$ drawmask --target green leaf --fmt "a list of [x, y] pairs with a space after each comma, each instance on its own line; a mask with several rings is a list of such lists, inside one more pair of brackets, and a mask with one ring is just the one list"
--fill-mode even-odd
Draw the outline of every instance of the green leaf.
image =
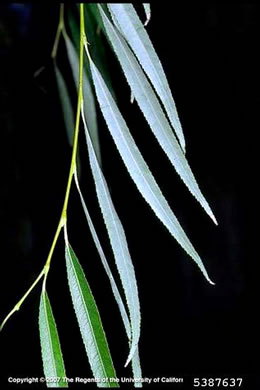
[[47, 387], [68, 387], [67, 383], [62, 379], [66, 377], [64, 364], [57, 330], [55, 321], [47, 294], [44, 290], [41, 295], [40, 305], [39, 312], [39, 326], [41, 347], [43, 364], [44, 372], [45, 377], [52, 378], [58, 382], [47, 383]]
[[126, 238], [123, 227], [117, 214], [110, 195], [107, 184], [99, 165], [95, 153], [88, 130], [83, 111], [82, 110], [82, 115], [84, 126], [89, 155], [90, 164], [96, 188], [97, 196], [109, 237], [115, 260], [124, 290], [129, 310], [131, 327], [131, 346], [126, 365], [129, 363], [133, 356], [137, 347], [140, 335], [140, 306], [135, 273], [128, 247]]
[[97, 381], [97, 387], [118, 387], [118, 384], [114, 382], [110, 383], [110, 378], [116, 378], [116, 375], [103, 328], [98, 310], [93, 296], [81, 266], [73, 250], [68, 241], [66, 230], [65, 231], [65, 244], [66, 242], [65, 252], [67, 271], [69, 286], [73, 304], [80, 330], [90, 365], [93, 374]]
[[95, 19], [99, 28], [104, 32], [104, 29], [103, 22], [97, 7], [97, 4], [93, 3], [88, 3], [85, 8], [88, 13], [89, 10]]
[[66, 130], [68, 139], [70, 146], [74, 145], [73, 144], [74, 128], [74, 115], [70, 101], [70, 99], [67, 87], [63, 77], [56, 63], [54, 63], [54, 67], [57, 83], [59, 95], [60, 98], [63, 115]]
[[191, 192], [214, 222], [217, 223], [215, 218], [206, 200], [202, 194], [186, 159], [173, 133], [156, 96], [144, 73], [124, 39], [118, 31], [114, 27], [100, 7], [100, 10], [106, 30], [115, 52], [117, 55], [125, 75], [134, 95], [150, 126], [159, 143], [171, 162], [175, 169]]
[[171, 209], [149, 169], [131, 135], [126, 123], [123, 118], [106, 85], [100, 73], [92, 61], [90, 63], [92, 74], [97, 96], [101, 110], [106, 121], [108, 127], [122, 159], [130, 175], [141, 194], [152, 209], [156, 215], [167, 228], [172, 235], [197, 264], [208, 281], [213, 284], [209, 277], [205, 268], [198, 254], [192, 245]]
[[[94, 145], [95, 151], [98, 157], [99, 162], [101, 163], [101, 155], [99, 138], [98, 131], [95, 102], [91, 86], [88, 78], [85, 72], [83, 72], [83, 95], [85, 104], [84, 105], [84, 111], [90, 132], [92, 141]], [[71, 66], [73, 76], [76, 87], [78, 89], [79, 81], [79, 61], [78, 54], [73, 44], [68, 36], [64, 34], [65, 43], [67, 51], [69, 62]]]
[[[97, 5], [98, 4], [90, 3], [84, 7], [85, 13], [85, 18], [86, 34], [88, 42], [91, 48], [92, 56], [93, 59], [97, 65], [113, 96], [116, 99], [115, 93], [113, 89], [111, 80], [110, 71], [107, 60], [105, 48], [105, 42], [104, 35], [100, 33], [100, 28], [104, 30], [102, 19], [98, 10]], [[93, 11], [94, 13], [95, 16], [93, 16]]]
[[74, 6], [74, 4], [69, 5], [71, 6], [67, 6], [68, 22], [73, 42], [75, 46], [77, 51], [79, 51], [80, 41], [80, 30], [78, 22], [80, 15], [79, 17], [79, 12], [78, 8]]
[[146, 20], [144, 24], [145, 27], [149, 22], [151, 18], [151, 8], [149, 3], [143, 3], [143, 5], [145, 12], [146, 16]]
[[[75, 181], [81, 201], [82, 205], [88, 224], [90, 231], [106, 273], [110, 282], [112, 291], [119, 309], [121, 316], [126, 332], [130, 344], [131, 336], [131, 329], [129, 320], [128, 315], [119, 291], [106, 258], [99, 239], [94, 226], [85, 202], [80, 188], [76, 172], [74, 173]], [[132, 365], [133, 374], [134, 378], [141, 378], [142, 374], [139, 356], [138, 347], [131, 361]], [[142, 387], [142, 383], [136, 382], [134, 387]]]
[[131, 4], [109, 4], [109, 9], [118, 24], [120, 29], [139, 61], [154, 87], [162, 102], [173, 127], [175, 130], [180, 143], [185, 152], [185, 141], [181, 124], [178, 115], [174, 100], [173, 99], [166, 76], [160, 61], [147, 32], [137, 14], [134, 8]]

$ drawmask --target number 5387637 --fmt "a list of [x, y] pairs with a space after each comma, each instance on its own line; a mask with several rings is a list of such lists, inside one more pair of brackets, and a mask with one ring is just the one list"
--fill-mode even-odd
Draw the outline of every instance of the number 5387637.
[[215, 387], [240, 387], [242, 384], [242, 378], [193, 378], [193, 387], [210, 387], [214, 388]]

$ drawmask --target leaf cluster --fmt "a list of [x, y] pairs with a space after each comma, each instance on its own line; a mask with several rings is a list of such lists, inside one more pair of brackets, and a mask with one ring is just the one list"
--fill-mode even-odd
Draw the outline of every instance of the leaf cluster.
[[[123, 226], [115, 207], [103, 170], [97, 118], [97, 110], [101, 111], [110, 134], [127, 171], [144, 200], [173, 237], [198, 266], [209, 283], [213, 284], [199, 255], [172, 210], [136, 143], [116, 101], [109, 72], [106, 66], [103, 40], [106, 39], [117, 58], [131, 92], [131, 102], [135, 100], [156, 140], [187, 188], [214, 222], [216, 220], [196, 181], [185, 155], [186, 143], [174, 100], [162, 65], [147, 32], [146, 28], [151, 16], [150, 4], [144, 4], [146, 19], [143, 24], [132, 4], [109, 4], [82, 4], [72, 12], [69, 6], [65, 24], [64, 5], [61, 5], [59, 23], [52, 53], [54, 67], [68, 141], [72, 148], [72, 157], [62, 212], [46, 263], [34, 283], [2, 323], [2, 327], [13, 313], [18, 310], [33, 288], [43, 279], [39, 313], [39, 329], [44, 373], [46, 377], [64, 378], [66, 375], [57, 328], [47, 293], [47, 277], [50, 270], [54, 250], [61, 231], [64, 231], [66, 266], [70, 293], [83, 342], [92, 372], [99, 387], [118, 387], [117, 383], [109, 379], [117, 377], [98, 309], [82, 267], [69, 242], [67, 210], [72, 183], [75, 183], [86, 219], [99, 256], [109, 280], [125, 328], [129, 350], [125, 365], [131, 362], [134, 378], [142, 378], [138, 347], [141, 330], [141, 314], [137, 283], [134, 267]], [[83, 124], [90, 167], [94, 182], [97, 199], [113, 252], [115, 262], [123, 289], [124, 297], [122, 297], [113, 275], [91, 218], [84, 195], [81, 190], [78, 175], [80, 160], [78, 156], [78, 141], [80, 125]], [[76, 111], [74, 116], [74, 106], [61, 68], [58, 64], [58, 49], [61, 38], [65, 43], [66, 51], [78, 97]], [[67, 383], [62, 381], [57, 383], [49, 383], [49, 387], [67, 387]], [[140, 387], [142, 383], [136, 383], [135, 387]], [[71, 31], [67, 33], [67, 23]]]

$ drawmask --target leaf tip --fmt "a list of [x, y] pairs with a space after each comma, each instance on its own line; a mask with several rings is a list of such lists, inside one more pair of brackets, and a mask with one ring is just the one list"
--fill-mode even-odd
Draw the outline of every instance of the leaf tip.
[[218, 223], [212, 211], [208, 205], [206, 206], [208, 206], [206, 210], [205, 208], [205, 210], [216, 226], [218, 226]]
[[129, 357], [128, 357], [126, 362], [124, 366], [124, 368], [126, 368], [130, 362], [131, 361], [130, 356], [129, 354]]
[[0, 331], [1, 333], [7, 321], [7, 316], [1, 323], [0, 327]]
[[147, 26], [151, 18], [151, 16], [149, 16], [146, 20], [144, 24], [145, 28]]
[[211, 213], [210, 216], [216, 226], [218, 226], [218, 223], [213, 213]]
[[126, 362], [124, 366], [124, 368], [126, 368], [133, 358], [137, 349], [138, 343], [137, 343], [133, 345], [132, 344], [130, 351]]
[[203, 272], [206, 279], [209, 283], [209, 284], [214, 285], [216, 284], [210, 279], [210, 278], [207, 273]]
[[144, 5], [143, 3], [146, 15], [146, 21], [144, 23], [145, 28], [148, 24], [151, 18], [151, 13], [150, 4], [144, 3]]

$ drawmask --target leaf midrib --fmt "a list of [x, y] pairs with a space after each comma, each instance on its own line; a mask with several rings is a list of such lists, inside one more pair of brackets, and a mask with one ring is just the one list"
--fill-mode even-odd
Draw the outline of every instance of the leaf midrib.
[[[129, 24], [132, 26], [131, 30], [138, 39], [139, 44], [141, 44], [143, 50], [143, 48], [145, 48], [144, 53], [146, 58], [150, 59], [149, 60], [150, 65], [152, 68], [154, 76], [159, 84], [160, 90], [164, 92], [167, 96], [169, 100], [173, 100], [169, 93], [165, 87], [157, 73], [158, 72], [151, 59], [151, 55], [150, 54], [143, 43], [142, 39], [141, 39], [137, 29], [134, 28], [134, 24], [132, 21], [131, 16], [130, 18], [128, 14], [126, 9], [125, 11], [125, 15], [127, 19]], [[160, 92], [159, 94], [161, 98], [161, 99], [165, 105], [169, 108], [169, 103], [168, 105], [167, 99], [161, 97]], [[126, 4], [119, 4], [120, 7], [126, 8]], [[154, 48], [152, 46], [152, 50], [156, 55], [157, 59], [159, 59], [158, 56], [155, 52]], [[166, 78], [165, 80], [167, 88], [169, 88], [169, 86]], [[141, 61], [140, 62], [140, 63], [145, 72], [144, 66]], [[146, 38], [150, 39], [147, 33], [145, 34], [147, 34]], [[135, 11], [133, 8], [132, 12], [134, 13]], [[158, 87], [155, 86], [155, 89], [158, 89]], [[150, 74], [149, 77], [151, 79]], [[159, 70], [162, 71], [162, 69]], [[144, 30], [146, 33], [145, 29]]]
[[[144, 88], [139, 76], [135, 69], [132, 63], [135, 60], [130, 58], [128, 52], [125, 48], [121, 40], [122, 38], [118, 36], [114, 32], [112, 27], [110, 27], [116, 39], [119, 43], [122, 51], [124, 52], [128, 62], [138, 82], [138, 84], [146, 98], [146, 102], [149, 104], [150, 112], [152, 112], [155, 117], [157, 123], [162, 131], [161, 133], [166, 141], [168, 148], [172, 149], [173, 156], [178, 162], [181, 166], [183, 172], [182, 174], [191, 187], [190, 189], [185, 183], [189, 190], [193, 195], [200, 203], [205, 201], [196, 195], [193, 185], [190, 181], [190, 179], [185, 172], [186, 168], [183, 164], [182, 160], [178, 158], [175, 151], [172, 147], [172, 143], [167, 133], [165, 134], [164, 128], [162, 125], [156, 110], [153, 109], [153, 105], [150, 100], [150, 94], [147, 93], [145, 88]], [[167, 119], [164, 114], [160, 107], [159, 102], [154, 99], [154, 104], [156, 104], [158, 108], [161, 112], [161, 115], [167, 126], [170, 130], [170, 126], [168, 123]], [[150, 120], [148, 116], [144, 112], [138, 98], [137, 102], [148, 122], [151, 127]], [[172, 132], [173, 140], [175, 144], [174, 146], [180, 149], [179, 152], [182, 153], [181, 149], [173, 133]], [[147, 88], [152, 91], [152, 89], [147, 81]], [[174, 165], [175, 169], [184, 182], [185, 182], [182, 177]], [[160, 140], [156, 135], [156, 137], [162, 147]], [[170, 156], [169, 158], [168, 153], [166, 153], [168, 158], [172, 162]]]
[[[127, 143], [125, 140], [124, 134], [122, 132], [119, 124], [116, 126], [120, 129], [120, 134], [123, 135], [122, 139], [130, 155], [133, 162], [144, 182], [149, 191], [152, 195], [157, 204], [162, 212], [163, 213], [170, 224], [171, 226], [174, 222], [169, 218], [167, 213], [166, 213], [155, 195], [153, 190], [150, 186], [146, 179], [141, 170], [135, 161], [135, 158], [134, 158], [130, 148], [129, 148]], [[105, 100], [107, 100], [108, 104], [108, 107], [110, 110], [114, 119], [115, 119], [116, 123], [119, 123], [114, 115], [113, 111], [110, 107], [108, 99]], [[181, 227], [180, 227], [184, 235], [184, 238], [186, 243], [190, 248], [191, 244], [187, 241], [187, 239], [186, 235]], [[156, 185], [157, 186], [152, 175], [151, 176], [152, 180], [154, 181], [154, 185]], [[166, 203], [170, 210], [170, 208], [165, 198], [164, 197], [164, 199]], [[144, 160], [143, 161], [144, 165], [148, 167]], [[159, 187], [157, 187], [159, 192], [163, 196], [160, 191]], [[131, 138], [132, 141], [134, 142], [131, 135], [129, 134]], [[145, 198], [141, 191], [139, 190], [143, 197]], [[185, 249], [182, 243], [181, 245], [186, 251], [186, 247]], [[105, 93], [103, 92], [104, 95], [106, 99], [106, 97]], [[169, 229], [164, 222], [165, 226]], [[102, 85], [100, 84], [102, 91]], [[174, 229], [176, 229], [175, 226]], [[140, 156], [142, 159], [141, 155]], [[178, 241], [180, 244], [179, 240]]]
[[[123, 258], [127, 275], [128, 284], [130, 285], [130, 291], [132, 303], [132, 305], [135, 301], [134, 296], [131, 286], [131, 281], [128, 268], [127, 266], [127, 262], [122, 246], [118, 229], [115, 220], [113, 212], [113, 208], [111, 206], [109, 198], [107, 195], [107, 190], [103, 180], [103, 176], [102, 173], [99, 168], [98, 163], [96, 159], [95, 153], [93, 149], [91, 141], [89, 138], [89, 134], [87, 134], [89, 143], [92, 150], [93, 157], [98, 169], [97, 170], [98, 174], [101, 179], [101, 184], [104, 190], [104, 193], [109, 207], [110, 213], [112, 216], [112, 220], [118, 239], [120, 250], [121, 253]], [[134, 337], [134, 332], [132, 326], [132, 338], [133, 336], [132, 343], [134, 340], [137, 344], [138, 343], [139, 335]], [[129, 302], [128, 305], [130, 314], [132, 311], [130, 308]], [[85, 119], [83, 115], [84, 120], [83, 118], [84, 125], [86, 125]], [[111, 242], [112, 245], [112, 241], [111, 238], [110, 238]], [[133, 339], [137, 338], [137, 340]], [[132, 306], [135, 307], [135, 305]], [[124, 235], [123, 231], [122, 232]]]
[[[55, 358], [53, 352], [53, 346], [51, 334], [48, 318], [48, 315], [46, 303], [46, 298], [44, 294], [43, 299], [44, 312], [47, 324], [48, 339], [50, 340], [49, 343], [51, 347], [51, 357], [54, 369], [54, 370], [56, 374], [55, 376], [58, 377], [58, 373], [55, 362]], [[57, 387], [59, 386], [54, 386]]]
[[88, 211], [82, 194], [79, 185], [78, 180], [76, 174], [75, 177], [76, 184], [80, 197], [87, 220], [91, 227], [90, 228], [91, 231], [94, 236], [93, 238], [95, 242], [98, 247], [97, 249], [106, 272], [111, 284], [111, 287], [114, 293], [115, 298], [118, 304], [122, 317], [125, 328], [129, 342], [131, 339], [131, 329], [130, 324], [126, 310], [118, 289], [112, 273], [107, 262], [107, 261], [96, 232], [92, 221]]
[[[104, 366], [103, 361], [101, 357], [97, 342], [95, 334], [93, 330], [92, 322], [91, 322], [90, 318], [84, 298], [81, 288], [77, 289], [79, 290], [81, 298], [81, 302], [82, 301], [87, 315], [88, 321], [90, 325], [92, 337], [94, 340], [95, 345], [96, 349], [98, 352], [99, 360], [101, 363], [102, 370], [104, 375], [104, 377], [108, 377], [106, 374], [106, 370]], [[80, 283], [74, 265], [72, 258], [69, 247], [67, 247], [67, 251], [69, 255], [70, 261], [73, 271], [75, 277], [77, 281], [77, 285], [81, 286], [80, 285]], [[84, 333], [85, 332], [82, 332], [82, 336]], [[80, 325], [80, 320], [79, 323]], [[81, 324], [80, 327], [81, 329]]]

